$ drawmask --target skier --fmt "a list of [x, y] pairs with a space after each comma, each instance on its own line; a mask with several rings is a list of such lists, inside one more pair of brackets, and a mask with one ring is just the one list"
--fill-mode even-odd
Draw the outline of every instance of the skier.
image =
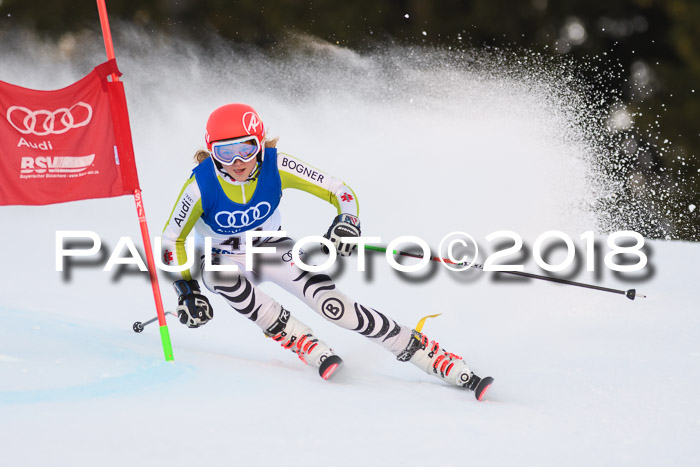
[[[341, 358], [309, 328], [275, 300], [255, 286], [261, 282], [272, 281], [296, 296], [331, 322], [357, 332], [382, 346], [403, 362], [409, 362], [451, 384], [474, 391], [480, 401], [493, 379], [476, 377], [461, 357], [449, 352], [417, 330], [401, 325], [383, 313], [355, 301], [338, 290], [328, 275], [303, 271], [291, 261], [292, 239], [279, 237], [257, 238], [254, 246], [276, 247], [277, 262], [266, 261], [247, 272], [245, 266], [246, 232], [251, 230], [276, 231], [281, 229], [281, 218], [278, 206], [284, 189], [293, 188], [308, 192], [335, 205], [338, 213], [325, 235], [341, 256], [349, 256], [356, 247], [342, 239], [361, 236], [357, 197], [351, 188], [340, 181], [287, 154], [276, 152], [277, 138], [267, 141], [263, 122], [253, 108], [244, 104], [229, 104], [216, 109], [207, 120], [205, 138], [208, 151], [199, 150], [195, 156], [198, 163], [180, 193], [163, 232], [163, 256], [167, 265], [184, 265], [187, 261], [185, 239], [194, 227], [201, 238], [212, 237], [212, 265], [238, 265], [237, 273], [208, 271], [202, 258], [202, 279], [207, 289], [222, 296], [232, 308], [258, 325], [266, 335], [298, 355], [301, 360], [316, 368], [323, 379], [328, 379], [342, 364]], [[213, 316], [212, 306], [187, 268], [173, 285], [178, 295], [177, 313], [181, 322], [192, 328], [206, 324]]]

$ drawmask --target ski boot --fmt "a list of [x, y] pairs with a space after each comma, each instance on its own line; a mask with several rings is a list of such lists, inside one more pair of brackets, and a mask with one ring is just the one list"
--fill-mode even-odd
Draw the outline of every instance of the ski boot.
[[491, 377], [480, 378], [473, 373], [461, 357], [455, 354], [448, 352], [435, 341], [431, 341], [423, 334], [413, 329], [409, 343], [405, 349], [396, 356], [398, 361], [409, 361], [428, 373], [432, 374], [450, 384], [473, 391], [477, 400], [481, 401], [493, 381]]
[[320, 375], [324, 380], [328, 380], [339, 368], [342, 363], [342, 359], [333, 353], [332, 349], [324, 342], [313, 336], [311, 329], [293, 317], [288, 310], [282, 308], [278, 319], [265, 331], [265, 335], [280, 343], [283, 348], [288, 349], [295, 353], [305, 364], [309, 364], [318, 369]]

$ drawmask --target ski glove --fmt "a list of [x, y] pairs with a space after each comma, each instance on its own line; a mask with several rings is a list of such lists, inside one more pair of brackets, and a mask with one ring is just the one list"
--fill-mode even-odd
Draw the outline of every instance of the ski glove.
[[206, 296], [201, 294], [198, 282], [195, 280], [179, 280], [174, 282], [173, 286], [178, 294], [178, 302], [177, 313], [179, 320], [182, 324], [186, 324], [190, 328], [196, 328], [207, 323], [213, 316], [213, 310]]
[[[350, 256], [352, 252], [357, 248], [357, 244], [345, 243], [341, 241], [343, 237], [360, 237], [360, 222], [358, 218], [350, 214], [339, 214], [334, 220], [324, 237], [330, 240], [335, 247], [337, 252], [342, 256]], [[327, 254], [329, 251], [327, 247], [322, 244], [322, 251]]]

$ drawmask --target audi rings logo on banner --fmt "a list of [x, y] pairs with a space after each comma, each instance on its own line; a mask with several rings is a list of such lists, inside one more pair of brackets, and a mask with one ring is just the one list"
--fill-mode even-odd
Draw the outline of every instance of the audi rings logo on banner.
[[53, 111], [43, 110], [31, 110], [25, 107], [19, 106], [11, 106], [8, 110], [6, 116], [7, 121], [19, 132], [26, 135], [31, 134], [38, 136], [56, 135], [64, 133], [72, 129], [86, 126], [91, 120], [93, 112], [92, 107], [88, 104], [83, 102], [79, 102], [68, 108], [60, 108]]
[[251, 207], [244, 211], [233, 211], [235, 212], [222, 211], [218, 212], [215, 217], [217, 224], [223, 228], [242, 228], [247, 227], [258, 221], [267, 217], [271, 211], [271, 205], [267, 202], [263, 201], [254, 206]]
[[257, 132], [258, 126], [262, 126], [262, 123], [258, 117], [258, 115], [253, 112], [246, 112], [242, 118], [242, 123], [245, 130], [249, 136]]

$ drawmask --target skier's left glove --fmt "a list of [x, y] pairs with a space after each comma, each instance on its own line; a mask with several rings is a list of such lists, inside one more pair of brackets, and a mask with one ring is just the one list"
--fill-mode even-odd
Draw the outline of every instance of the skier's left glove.
[[179, 280], [174, 282], [173, 286], [178, 294], [178, 301], [177, 314], [179, 319], [182, 324], [186, 324], [189, 328], [196, 328], [207, 323], [213, 316], [213, 310], [206, 296], [201, 294], [198, 282], [195, 280]]
[[[346, 243], [342, 241], [343, 237], [359, 237], [361, 233], [360, 228], [360, 221], [357, 217], [350, 214], [339, 214], [334, 220], [324, 237], [330, 240], [335, 247], [337, 252], [342, 256], [350, 256], [352, 252], [357, 248], [357, 244]], [[322, 251], [327, 254], [329, 251], [327, 247], [322, 244]]]

